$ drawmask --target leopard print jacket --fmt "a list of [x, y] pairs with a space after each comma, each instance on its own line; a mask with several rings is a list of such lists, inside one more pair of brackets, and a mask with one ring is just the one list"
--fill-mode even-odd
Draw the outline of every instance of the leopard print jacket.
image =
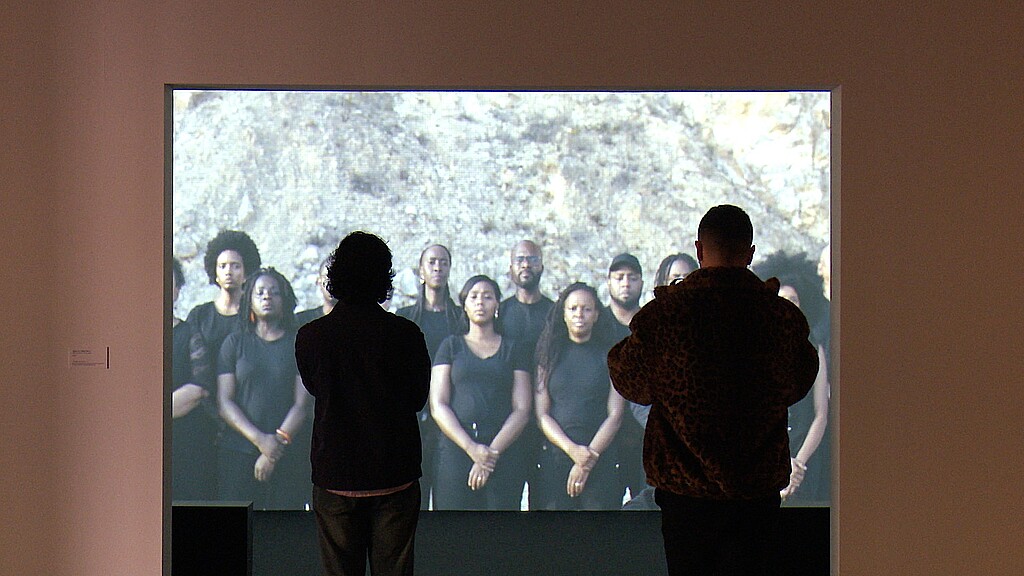
[[779, 284], [775, 278], [764, 283], [746, 268], [701, 268], [675, 284], [655, 289], [655, 298], [638, 312], [630, 324], [632, 334], [609, 351], [608, 362], [614, 386], [625, 399], [652, 406], [644, 439], [644, 464], [649, 484], [683, 496], [718, 500], [763, 498], [776, 494], [789, 483], [790, 461], [787, 431], [787, 408], [801, 399], [811, 388], [819, 366], [815, 347], [808, 341], [809, 325], [798, 307], [777, 295]]

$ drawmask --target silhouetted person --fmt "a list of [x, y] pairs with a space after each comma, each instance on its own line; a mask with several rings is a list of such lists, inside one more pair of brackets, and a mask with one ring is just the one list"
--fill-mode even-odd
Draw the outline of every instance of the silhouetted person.
[[297, 335], [295, 353], [304, 384], [315, 399], [312, 450], [313, 507], [317, 520], [324, 575], [363, 575], [368, 557], [372, 574], [413, 574], [414, 540], [420, 505], [421, 450], [417, 414], [426, 405], [430, 379], [430, 359], [422, 332], [413, 322], [389, 313], [378, 305], [392, 293], [392, 255], [382, 239], [364, 232], [353, 232], [340, 242], [329, 264], [327, 289], [338, 301], [329, 314], [302, 327]]
[[808, 323], [796, 305], [778, 296], [778, 281], [763, 282], [747, 269], [754, 252], [752, 227], [748, 215], [733, 205], [713, 207], [701, 220], [695, 245], [701, 268], [673, 285], [655, 289], [655, 297], [631, 321], [632, 334], [609, 351], [609, 367], [614, 386], [627, 400], [652, 405], [644, 441], [644, 463], [649, 483], [656, 487], [656, 500], [662, 509], [662, 527], [669, 574], [755, 575], [769, 572], [782, 490], [789, 484], [790, 460], [786, 420], [787, 408], [801, 399], [813, 384], [818, 368], [817, 352], [808, 339]]

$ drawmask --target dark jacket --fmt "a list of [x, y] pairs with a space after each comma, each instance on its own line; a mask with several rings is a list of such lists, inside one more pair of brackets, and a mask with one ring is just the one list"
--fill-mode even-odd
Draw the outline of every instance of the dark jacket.
[[371, 303], [361, 305], [339, 302], [329, 314], [300, 327], [296, 340], [296, 360], [304, 386], [315, 399], [311, 456], [313, 484], [331, 490], [356, 491], [394, 488], [421, 477], [421, 449], [416, 413], [424, 407], [429, 392], [430, 362], [423, 336], [418, 327], [410, 321], [396, 316]]
[[787, 433], [787, 408], [801, 399], [812, 386], [819, 366], [816, 351], [808, 339], [809, 327], [799, 308], [777, 295], [778, 281], [763, 282], [746, 268], [701, 268], [676, 284], [655, 289], [655, 298], [639, 311], [630, 324], [632, 334], [609, 351], [609, 367], [614, 386], [629, 401], [652, 405], [644, 439], [644, 462], [649, 482], [658, 488], [686, 496], [719, 500], [769, 497], [787, 486], [790, 472], [790, 458]]

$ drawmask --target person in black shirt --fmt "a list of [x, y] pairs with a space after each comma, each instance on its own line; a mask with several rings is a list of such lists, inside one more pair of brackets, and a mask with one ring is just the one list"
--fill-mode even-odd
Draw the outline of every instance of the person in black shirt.
[[210, 283], [219, 286], [219, 292], [213, 301], [198, 305], [191, 310], [186, 319], [193, 333], [190, 343], [190, 353], [199, 382], [213, 397], [215, 393], [218, 355], [223, 341], [226, 336], [240, 327], [238, 314], [244, 282], [247, 276], [262, 265], [259, 251], [252, 239], [244, 231], [222, 230], [208, 243], [204, 259], [204, 264]]
[[[540, 283], [544, 270], [542, 249], [532, 241], [522, 240], [513, 247], [510, 254], [509, 276], [516, 287], [515, 294], [502, 302], [498, 310], [503, 328], [503, 334], [513, 339], [528, 355], [532, 372], [534, 351], [546, 318], [555, 302], [540, 292]], [[525, 484], [529, 483], [529, 509], [537, 509], [543, 500], [537, 479], [538, 461], [543, 437], [531, 413], [531, 424], [527, 425], [515, 446], [522, 464], [514, 468], [521, 493]]]
[[322, 300], [322, 305], [296, 313], [296, 325], [300, 327], [315, 319], [322, 317], [330, 312], [337, 301], [326, 289], [327, 277], [327, 272], [330, 259], [328, 258], [321, 263], [317, 280], [317, 284]]
[[500, 290], [495, 281], [480, 274], [468, 279], [458, 297], [467, 317], [465, 334], [450, 336], [443, 341], [435, 358], [431, 377], [430, 410], [440, 430], [434, 489], [434, 509], [462, 509], [519, 510], [522, 492], [521, 475], [512, 474], [522, 465], [517, 459], [504, 457], [529, 421], [531, 401], [531, 390], [529, 358], [513, 339], [502, 334], [498, 312]]
[[[789, 485], [779, 493], [786, 505], [816, 505], [827, 504], [829, 500], [830, 441], [826, 432], [828, 420], [830, 389], [828, 365], [830, 335], [829, 304], [824, 295], [823, 280], [816, 270], [816, 265], [803, 253], [791, 255], [781, 251], [768, 256], [764, 261], [754, 267], [754, 272], [761, 278], [777, 277], [781, 284], [778, 294], [797, 305], [804, 313], [810, 325], [810, 340], [817, 350], [819, 361], [819, 369], [810, 393], [788, 409], [788, 430], [791, 458], [791, 473]], [[813, 455], [816, 462], [809, 464]]]
[[412, 321], [390, 314], [378, 305], [392, 294], [392, 255], [384, 241], [369, 233], [355, 232], [345, 237], [334, 252], [328, 272], [328, 289], [339, 301], [329, 314], [302, 327], [296, 339], [295, 354], [303, 382], [315, 399], [312, 450], [313, 507], [316, 517], [324, 576], [363, 574], [368, 560], [372, 574], [413, 575], [414, 541], [419, 512], [421, 460], [417, 413], [424, 408], [429, 390], [430, 360], [422, 333]]
[[540, 480], [545, 501], [540, 508], [556, 510], [580, 509], [595, 510], [621, 508], [622, 493], [615, 471], [614, 439], [622, 420], [626, 401], [611, 387], [606, 358], [610, 343], [600, 327], [599, 319], [602, 312], [596, 291], [583, 283], [574, 283], [564, 290], [550, 312], [536, 350], [535, 406], [538, 422], [547, 440], [541, 458]]
[[[418, 268], [420, 279], [419, 292], [415, 304], [398, 309], [396, 315], [413, 321], [423, 333], [432, 363], [442, 340], [451, 335], [461, 333], [462, 314], [451, 298], [448, 283], [452, 262], [451, 252], [444, 246], [436, 244], [425, 248], [420, 256]], [[438, 430], [427, 409], [419, 414], [424, 473], [420, 481], [422, 510], [429, 507], [435, 466], [434, 457], [436, 451]]]
[[[643, 271], [638, 259], [631, 254], [623, 253], [614, 257], [609, 267], [608, 280], [608, 287], [610, 298], [609, 306], [605, 310], [605, 318], [607, 329], [611, 331], [613, 340], [617, 342], [630, 335], [629, 324], [633, 317], [640, 309], [639, 303], [643, 287]], [[628, 489], [631, 497], [640, 494], [647, 485], [642, 463], [643, 429], [634, 418], [625, 418], [616, 438], [617, 468], [618, 476], [623, 492]]]
[[[192, 336], [190, 325], [174, 316], [172, 311], [172, 469], [172, 498], [178, 500], [211, 500], [216, 498], [216, 450], [214, 444], [218, 426], [209, 411], [199, 408], [201, 404], [209, 395], [208, 391], [198, 384], [189, 353], [189, 342]], [[180, 262], [175, 257], [172, 261], [172, 302], [177, 302], [184, 276]]]
[[242, 329], [231, 334], [224, 340], [218, 363], [218, 404], [221, 416], [228, 426], [220, 445], [218, 470], [219, 498], [223, 500], [252, 500], [256, 509], [302, 509], [308, 500], [310, 480], [301, 477], [302, 463], [306, 456], [289, 450], [289, 446], [305, 420], [308, 396], [299, 377], [294, 354], [295, 346], [294, 310], [296, 299], [289, 282], [272, 267], [257, 270], [247, 281], [239, 310], [244, 320]]

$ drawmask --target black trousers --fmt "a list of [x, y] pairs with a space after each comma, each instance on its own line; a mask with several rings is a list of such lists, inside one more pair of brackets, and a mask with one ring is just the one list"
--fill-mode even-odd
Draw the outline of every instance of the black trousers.
[[657, 489], [655, 493], [655, 500], [662, 510], [662, 529], [669, 575], [761, 576], [775, 574], [775, 550], [780, 502], [778, 494], [771, 497], [753, 500], [733, 500], [721, 501], [692, 498]]
[[372, 576], [405, 576], [413, 574], [414, 541], [420, 506], [420, 490], [418, 482], [404, 490], [384, 496], [354, 497], [339, 496], [317, 486], [313, 487], [313, 508], [317, 521], [319, 542], [324, 576], [364, 576], [368, 558]]

